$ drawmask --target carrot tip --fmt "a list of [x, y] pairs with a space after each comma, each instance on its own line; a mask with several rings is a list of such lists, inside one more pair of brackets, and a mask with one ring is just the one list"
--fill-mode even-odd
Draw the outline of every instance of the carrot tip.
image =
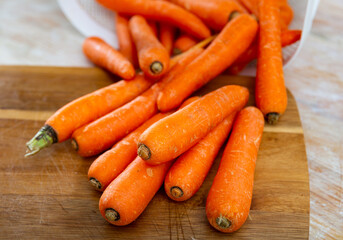
[[79, 149], [77, 141], [74, 139], [72, 139], [71, 142], [72, 146], [75, 151], [78, 151], [78, 147]]
[[163, 65], [162, 63], [158, 61], [154, 61], [150, 66], [150, 69], [153, 74], [158, 74], [162, 72], [163, 70]]
[[112, 222], [114, 221], [118, 221], [120, 218], [120, 216], [118, 212], [112, 208], [107, 208], [105, 211], [105, 215], [107, 219], [107, 220]]
[[139, 144], [139, 146], [137, 152], [138, 156], [140, 156], [143, 160], [147, 160], [150, 159], [151, 155], [150, 149], [147, 146], [143, 144]]
[[170, 188], [170, 192], [173, 197], [178, 198], [182, 197], [184, 193], [183, 192], [181, 188], [177, 186], [174, 186]]
[[96, 179], [92, 177], [93, 178], [90, 178], [89, 182], [90, 182], [92, 186], [93, 186], [98, 190], [100, 190], [102, 187], [101, 183]]
[[232, 225], [231, 221], [230, 221], [226, 218], [222, 216], [220, 216], [216, 218], [216, 222], [219, 227], [223, 229], [227, 229], [228, 228]]
[[275, 112], [270, 112], [272, 113], [268, 113], [266, 116], [266, 119], [268, 123], [268, 124], [275, 125], [278, 121], [280, 117], [280, 114]]
[[33, 155], [40, 151], [42, 149], [49, 146], [54, 143], [58, 142], [57, 137], [57, 135], [55, 131], [51, 126], [47, 125], [44, 125], [31, 140], [26, 143], [27, 148], [27, 152], [24, 157], [27, 157]]
[[230, 21], [239, 16], [240, 14], [240, 12], [236, 11], [232, 11], [234, 12], [231, 12], [229, 16], [228, 21]]

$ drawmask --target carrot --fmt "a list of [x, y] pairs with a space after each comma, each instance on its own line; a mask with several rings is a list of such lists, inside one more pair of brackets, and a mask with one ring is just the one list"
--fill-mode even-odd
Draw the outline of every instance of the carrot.
[[200, 56], [195, 59], [187, 68], [187, 70], [176, 76], [172, 81], [168, 83], [158, 96], [157, 104], [160, 111], [168, 111], [178, 106], [185, 98], [215, 77], [223, 71], [239, 57], [249, 46], [253, 40], [257, 32], [258, 26], [257, 22], [250, 16], [246, 14], [242, 14], [229, 22], [219, 34]]
[[223, 87], [206, 95], [200, 99], [193, 103], [156, 123], [143, 132], [139, 139], [137, 154], [149, 163], [154, 165], [169, 161], [182, 154], [194, 145], [225, 118], [233, 112], [243, 107], [247, 102], [249, 93], [246, 88], [232, 85]]
[[198, 38], [202, 39], [206, 38], [210, 36], [210, 31], [202, 21], [197, 17], [191, 13], [184, 9], [176, 5], [166, 1], [162, 1], [128, 0], [98, 0], [96, 1], [105, 7], [120, 13], [131, 15], [140, 15], [148, 19], [155, 20], [155, 21], [164, 22], [174, 25], [188, 33]]
[[255, 91], [256, 104], [262, 112], [267, 120], [268, 123], [273, 124], [277, 123], [280, 116], [285, 112], [287, 105], [287, 96], [283, 73], [282, 51], [281, 46], [281, 41], [280, 18], [279, 9], [277, 3], [273, 0], [261, 0], [259, 7], [260, 13], [260, 30], [259, 37], [258, 56]]
[[70, 137], [75, 130], [83, 125], [87, 124], [132, 100], [152, 85], [151, 81], [147, 79], [141, 74], [137, 74], [133, 80], [129, 81], [122, 80], [76, 99], [62, 107], [47, 120], [45, 124], [31, 140], [26, 143], [29, 151], [26, 155], [27, 156], [34, 154], [44, 148], [49, 146], [54, 143], [62, 142], [70, 138]]
[[165, 191], [170, 198], [176, 201], [184, 201], [190, 198], [198, 191], [206, 177], [219, 151], [230, 131], [236, 113], [233, 113], [226, 118], [215, 128], [194, 146], [180, 156], [169, 170], [165, 179]]
[[116, 18], [116, 33], [118, 40], [119, 46], [119, 50], [133, 65], [134, 66], [138, 66], [137, 52], [130, 31], [129, 32], [128, 20], [127, 18], [117, 13]]
[[125, 79], [132, 79], [135, 75], [135, 70], [133, 66], [130, 61], [121, 54], [121, 53], [114, 49], [101, 39], [97, 37], [87, 37], [83, 44], [83, 51], [86, 56], [95, 64], [106, 69], [115, 74]]
[[253, 107], [248, 107], [239, 112], [234, 123], [231, 135], [222, 157], [219, 168], [211, 187], [207, 198], [206, 207], [206, 214], [209, 222], [213, 227], [222, 232], [229, 233], [236, 231], [244, 224], [248, 216], [251, 203], [254, 177], [254, 173], [257, 156], [262, 136], [264, 124], [263, 116], [257, 108]]
[[139, 65], [142, 71], [149, 77], [155, 79], [160, 77], [168, 70], [169, 64], [169, 54], [163, 46], [153, 34], [146, 21], [143, 17], [139, 16], [134, 16], [130, 19], [129, 24], [130, 30], [138, 52]]
[[169, 54], [171, 54], [173, 46], [174, 41], [175, 29], [175, 28], [168, 24], [162, 23], [160, 23], [160, 33], [159, 37], [160, 41], [165, 48]]
[[287, 0], [285, 4], [280, 3], [280, 18], [281, 30], [285, 30], [289, 28], [288, 27], [293, 19], [293, 15], [294, 15], [292, 8], [287, 4]]
[[116, 142], [138, 127], [157, 112], [156, 103], [156, 96], [159, 90], [154, 84], [154, 86], [130, 102], [121, 107], [94, 121], [89, 124], [77, 129], [72, 135], [72, 146], [81, 156], [86, 157], [92, 156], [98, 154], [111, 147]]
[[191, 97], [187, 99], [181, 104], [179, 109], [181, 109], [190, 104], [198, 100], [199, 99], [201, 98], [198, 96], [194, 96], [192, 97]]
[[144, 123], [139, 127], [124, 138], [113, 146], [113, 148], [107, 151], [98, 157], [92, 164], [89, 169], [88, 174], [88, 178], [91, 184], [98, 190], [103, 191], [132, 161], [136, 158], [137, 154], [137, 147], [138, 139], [142, 132], [146, 129], [151, 125], [169, 114], [170, 113], [158, 113]]
[[221, 30], [227, 23], [230, 19], [230, 15], [235, 12], [244, 13], [248, 12], [238, 3], [232, 0], [225, 0], [227, 1], [219, 0], [209, 0], [205, 1], [191, 0], [172, 0], [170, 1], [183, 7], [197, 16], [202, 20], [209, 26], [215, 30]]
[[[258, 41], [254, 41], [244, 53], [232, 64], [228, 70], [229, 73], [235, 75], [242, 71], [246, 66], [248, 64], [253, 60], [257, 58], [258, 54]], [[281, 33], [281, 43], [282, 47], [285, 47], [290, 45], [300, 40], [302, 31], [300, 30], [286, 30]]]
[[190, 36], [186, 34], [181, 34], [175, 41], [173, 48], [173, 54], [176, 55], [186, 51], [192, 47], [197, 44], [197, 41], [193, 38]]
[[150, 166], [138, 156], [117, 178], [113, 180], [103, 193], [99, 202], [99, 209], [103, 217], [111, 224], [121, 226], [129, 224], [138, 218], [147, 206], [163, 183], [164, 178], [172, 162], [165, 163], [157, 166]]
[[158, 37], [158, 28], [156, 22], [152, 21], [147, 21], [148, 24], [153, 33], [156, 38]]

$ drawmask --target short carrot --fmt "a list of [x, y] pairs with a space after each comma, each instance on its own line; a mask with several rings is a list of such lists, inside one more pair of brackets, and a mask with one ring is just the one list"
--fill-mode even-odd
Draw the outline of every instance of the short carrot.
[[280, 16], [278, 4], [273, 0], [261, 0], [259, 7], [260, 17], [260, 29], [259, 38], [258, 55], [256, 79], [255, 93], [256, 103], [257, 107], [262, 111], [268, 123], [273, 124], [277, 123], [280, 116], [285, 112], [287, 105], [287, 94], [284, 81], [282, 56], [281, 41]]
[[252, 198], [255, 165], [263, 131], [264, 123], [263, 115], [256, 107], [248, 107], [239, 112], [234, 123], [231, 135], [222, 157], [218, 171], [214, 179], [207, 198], [206, 207], [206, 212], [209, 223], [215, 228], [221, 232], [230, 233], [238, 230], [244, 223], [248, 216]]
[[159, 27], [160, 25], [159, 39], [162, 44], [165, 48], [170, 55], [172, 52], [174, 42], [175, 28], [172, 26], [168, 24], [164, 23], [160, 23]]
[[119, 46], [119, 50], [133, 65], [134, 66], [138, 66], [137, 52], [129, 29], [128, 23], [128, 19], [124, 16], [117, 14], [116, 17], [116, 33], [118, 40]]
[[170, 113], [158, 113], [144, 123], [120, 141], [114, 145], [111, 149], [107, 151], [98, 157], [91, 165], [88, 172], [88, 178], [90, 182], [97, 190], [102, 191], [135, 159], [137, 155], [137, 147], [138, 139], [142, 132], [148, 128], [151, 125], [169, 114]]
[[158, 38], [158, 31], [159, 33], [158, 29], [157, 24], [155, 21], [147, 21], [148, 24], [150, 28], [154, 34], [155, 37]]
[[47, 120], [44, 125], [34, 137], [27, 144], [28, 149], [30, 152], [26, 155], [31, 155], [38, 152], [43, 148], [47, 147], [54, 143], [62, 142], [70, 138], [73, 132], [78, 128], [93, 121], [98, 118], [108, 113], [130, 101], [142, 93], [152, 85], [152, 81], [146, 78], [141, 74], [137, 74], [133, 80], [129, 81], [122, 80], [88, 94], [76, 99], [62, 107]]
[[149, 26], [144, 18], [136, 15], [130, 19], [129, 24], [130, 30], [137, 49], [139, 65], [142, 71], [149, 77], [155, 79], [160, 77], [168, 70], [169, 64], [169, 54], [163, 46], [159, 41], [153, 34]]
[[86, 56], [95, 64], [106, 69], [115, 74], [127, 80], [132, 79], [135, 75], [135, 70], [131, 62], [118, 51], [113, 48], [101, 39], [97, 37], [87, 37], [83, 44], [83, 51]]
[[175, 40], [173, 48], [173, 53], [174, 55], [179, 54], [186, 51], [192, 47], [197, 44], [197, 41], [192, 37], [186, 34], [182, 34]]
[[[235, 75], [242, 71], [251, 61], [257, 58], [258, 54], [258, 43], [257, 38], [242, 55], [229, 67], [228, 72], [231, 74]], [[281, 43], [282, 47], [285, 47], [290, 45], [300, 40], [302, 31], [300, 30], [286, 30], [281, 33]]]
[[258, 26], [257, 22], [250, 16], [246, 14], [242, 14], [230, 21], [213, 41], [200, 56], [195, 59], [192, 63], [188, 65], [187, 70], [175, 77], [172, 81], [168, 83], [158, 96], [157, 104], [160, 111], [168, 111], [177, 107], [185, 98], [215, 77], [223, 71], [239, 57], [249, 46], [253, 40], [257, 32]]
[[72, 135], [72, 143], [73, 147], [81, 156], [86, 157], [93, 156], [100, 153], [114, 145], [118, 141], [147, 120], [157, 112], [156, 103], [156, 96], [159, 90], [154, 84], [154, 86], [130, 102], [87, 125], [77, 129]]
[[139, 139], [137, 154], [150, 164], [154, 165], [169, 161], [177, 157], [186, 151], [194, 145], [225, 118], [233, 112], [243, 107], [247, 102], [249, 94], [247, 89], [239, 86], [232, 85], [220, 88], [208, 94], [182, 109], [156, 123], [143, 132]]
[[209, 0], [205, 1], [191, 0], [170, 0], [174, 3], [183, 7], [197, 16], [210, 27], [215, 30], [221, 30], [227, 23], [230, 19], [230, 15], [235, 12], [242, 13], [247, 13], [244, 7], [241, 6], [238, 2], [231, 0]]
[[181, 155], [175, 162], [169, 170], [166, 176], [164, 185], [165, 191], [170, 198], [176, 201], [184, 201], [190, 198], [198, 191], [206, 177], [221, 147], [228, 136], [235, 116], [237, 114], [233, 113], [226, 118], [200, 141], [194, 146]]
[[197, 17], [193, 14], [182, 8], [176, 5], [166, 1], [155, 1], [133, 0], [97, 0], [100, 4], [106, 7], [117, 12], [130, 15], [140, 15], [148, 19], [155, 20], [161, 22], [166, 22], [172, 25], [174, 25], [188, 33], [198, 38], [202, 39], [206, 38], [210, 36], [210, 31], [202, 21]]
[[150, 166], [138, 156], [117, 178], [113, 180], [103, 193], [99, 202], [99, 209], [103, 217], [111, 224], [120, 226], [127, 225], [137, 219], [147, 206], [163, 183], [164, 178], [172, 162], [165, 163], [157, 166]]

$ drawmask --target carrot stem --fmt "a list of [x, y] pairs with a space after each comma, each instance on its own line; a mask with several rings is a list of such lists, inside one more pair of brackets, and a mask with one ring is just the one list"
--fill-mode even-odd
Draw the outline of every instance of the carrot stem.
[[42, 149], [49, 146], [58, 141], [57, 139], [57, 135], [53, 128], [48, 125], [44, 125], [38, 132], [31, 140], [26, 143], [27, 148], [27, 152], [24, 157], [27, 157], [33, 155], [37, 153]]

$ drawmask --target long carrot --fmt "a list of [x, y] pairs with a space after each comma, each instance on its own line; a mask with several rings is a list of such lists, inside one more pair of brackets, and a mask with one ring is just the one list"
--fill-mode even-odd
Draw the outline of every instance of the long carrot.
[[70, 138], [70, 137], [75, 130], [83, 125], [87, 124], [132, 100], [147, 89], [152, 85], [152, 81], [146, 78], [141, 74], [137, 74], [133, 80], [129, 81], [122, 80], [93, 92], [76, 99], [62, 107], [47, 120], [45, 124], [31, 140], [27, 144], [29, 152], [27, 156], [34, 154], [44, 148], [49, 146], [54, 143], [62, 142]]
[[157, 166], [151, 166], [139, 157], [137, 157], [117, 178], [113, 180], [103, 193], [99, 202], [99, 209], [103, 217], [111, 224], [121, 226], [129, 224], [138, 218], [138, 217], [144, 210], [163, 183], [164, 178], [172, 162], [165, 163]]
[[264, 115], [268, 122], [268, 123], [273, 124], [277, 123], [280, 116], [285, 112], [287, 105], [287, 96], [283, 73], [282, 53], [281, 44], [281, 40], [280, 17], [278, 4], [273, 0], [261, 0], [259, 7], [260, 17], [260, 31], [259, 36], [258, 59], [257, 66], [255, 96], [257, 105]]
[[186, 51], [192, 47], [197, 44], [197, 41], [192, 37], [187, 34], [182, 34], [175, 40], [173, 48], [173, 53], [174, 55], [179, 54]]
[[86, 157], [92, 156], [98, 154], [111, 147], [116, 142], [138, 127], [157, 112], [156, 103], [156, 96], [159, 90], [154, 84], [154, 86], [130, 102], [121, 107], [94, 121], [89, 124], [77, 129], [72, 135], [72, 143], [73, 147], [81, 156]]
[[223, 87], [206, 95], [200, 99], [193, 103], [156, 123], [143, 132], [139, 139], [138, 150], [138, 155], [149, 163], [154, 165], [169, 161], [177, 157], [194, 145], [225, 118], [233, 112], [243, 107], [247, 102], [249, 93], [246, 88], [232, 85]]
[[138, 66], [137, 52], [129, 29], [128, 23], [128, 19], [125, 17], [117, 13], [116, 18], [116, 33], [118, 40], [119, 46], [119, 50], [133, 65], [134, 66]]
[[222, 122], [194, 146], [180, 156], [169, 170], [165, 179], [165, 191], [170, 198], [176, 201], [184, 201], [190, 198], [198, 191], [206, 177], [219, 151], [230, 131], [234, 118], [236, 114], [234, 113], [225, 118]]
[[130, 61], [121, 54], [121, 53], [114, 49], [101, 39], [97, 37], [87, 37], [83, 44], [83, 51], [86, 56], [95, 64], [106, 69], [115, 74], [125, 79], [132, 79], [135, 75], [135, 70], [133, 66]]
[[244, 7], [249, 10], [249, 12], [254, 14], [257, 17], [259, 17], [258, 2], [260, 0], [239, 0]]
[[140, 15], [148, 19], [155, 20], [161, 22], [166, 22], [170, 24], [178, 27], [188, 33], [198, 38], [202, 39], [206, 38], [210, 36], [210, 31], [202, 21], [197, 17], [193, 14], [182, 8], [176, 5], [166, 1], [157, 1], [135, 0], [96, 0], [101, 4], [106, 7], [117, 12], [130, 15]]
[[137, 147], [138, 139], [142, 132], [148, 128], [151, 125], [169, 114], [170, 113], [158, 113], [144, 123], [120, 141], [114, 145], [111, 149], [107, 151], [98, 157], [91, 165], [88, 172], [88, 178], [91, 184], [98, 190], [103, 191], [128, 165], [136, 158], [137, 154]]
[[237, 117], [234, 123], [232, 132], [229, 140], [222, 157], [220, 165], [209, 192], [206, 204], [206, 212], [209, 223], [219, 231], [229, 233], [236, 231], [242, 226], [247, 219], [251, 203], [254, 178], [254, 173], [257, 156], [262, 136], [264, 124], [263, 116], [257, 108], [253, 107], [247, 107], [238, 113]]
[[186, 71], [176, 76], [172, 81], [168, 83], [159, 95], [157, 103], [159, 111], [168, 111], [178, 106], [185, 98], [222, 72], [240, 56], [249, 46], [253, 40], [257, 32], [258, 26], [257, 22], [250, 16], [246, 14], [242, 14], [229, 22], [219, 34], [200, 56], [198, 57], [188, 66]]
[[157, 23], [154, 21], [147, 21], [147, 22], [155, 37], [158, 38], [158, 32], [159, 32], [158, 30]]
[[198, 100], [199, 99], [201, 98], [198, 96], [194, 96], [192, 97], [191, 97], [187, 99], [181, 104], [179, 109], [181, 109], [190, 104]]
[[194, 0], [172, 0], [170, 1], [181, 6], [193, 13], [206, 23], [207, 25], [216, 30], [220, 30], [226, 25], [230, 18], [230, 16], [233, 12], [248, 13], [238, 2], [231, 0], [222, 1], [224, 0], [208, 0], [204, 1]]
[[130, 30], [134, 40], [137, 49], [138, 55], [139, 65], [141, 69], [148, 77], [156, 79], [160, 77], [168, 70], [169, 64], [169, 54], [163, 46], [159, 41], [153, 34], [149, 26], [144, 18], [140, 16], [133, 16], [129, 22]]
[[164, 23], [160, 23], [160, 30], [159, 39], [162, 44], [166, 49], [169, 54], [171, 54], [173, 47], [175, 31], [175, 28], [172, 26], [168, 24]]
[[[242, 55], [229, 67], [228, 72], [231, 74], [235, 75], [242, 71], [251, 61], [257, 58], [258, 54], [258, 43], [257, 38]], [[290, 45], [300, 40], [302, 31], [300, 30], [286, 30], [281, 33], [281, 43], [282, 47], [285, 47]]]

